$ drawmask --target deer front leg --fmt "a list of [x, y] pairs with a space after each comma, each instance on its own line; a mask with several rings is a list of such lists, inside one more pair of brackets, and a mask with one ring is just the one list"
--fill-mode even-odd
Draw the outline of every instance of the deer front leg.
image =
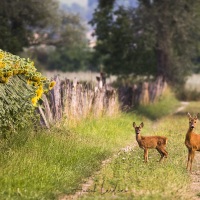
[[148, 149], [146, 147], [144, 150], [144, 162], [148, 162]]
[[190, 149], [188, 149], [188, 158], [187, 165], [186, 169], [188, 170], [189, 169], [189, 165], [191, 161], [189, 160], [191, 160], [191, 156], [192, 150]]
[[191, 152], [190, 163], [190, 172], [192, 172], [192, 165], [195, 154], [195, 151], [192, 150]]

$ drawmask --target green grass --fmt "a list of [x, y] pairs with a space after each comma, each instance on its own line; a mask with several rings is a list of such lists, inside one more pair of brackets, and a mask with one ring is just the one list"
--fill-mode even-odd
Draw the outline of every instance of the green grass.
[[[114, 193], [110, 192], [115, 186], [122, 192], [116, 192], [116, 198], [121, 199], [160, 199], [165, 196], [169, 199], [185, 195], [185, 191], [187, 191], [189, 182], [188, 175], [185, 169], [186, 151], [184, 144], [184, 137], [188, 123], [187, 118], [180, 116], [164, 118], [156, 124], [141, 115], [136, 115], [131, 113], [111, 117], [104, 117], [100, 119], [88, 119], [78, 123], [74, 126], [70, 126], [64, 122], [58, 127], [53, 127], [50, 131], [46, 130], [40, 130], [36, 132], [28, 128], [18, 134], [11, 135], [8, 139], [0, 141], [0, 199], [12, 200], [34, 199], [57, 199], [60, 195], [69, 194], [73, 194], [85, 179], [101, 168], [101, 162], [119, 151], [119, 149], [135, 142], [135, 134], [132, 125], [133, 120], [138, 124], [143, 121], [145, 125], [143, 129], [143, 135], [165, 135], [169, 137], [169, 143], [168, 147], [169, 155], [169, 159], [164, 163], [158, 164], [159, 156], [157, 152], [153, 150], [149, 153], [149, 162], [146, 166], [143, 162], [143, 151], [137, 147], [130, 153], [123, 153], [118, 157], [109, 165], [102, 169], [101, 174], [95, 178], [95, 183], [98, 191], [83, 198], [88, 199], [110, 199]], [[104, 195], [101, 194], [101, 188], [104, 189]]]
[[175, 112], [177, 107], [179, 104], [179, 103], [172, 92], [170, 90], [166, 90], [163, 96], [160, 97], [157, 102], [147, 105], [143, 106], [143, 105], [138, 106], [137, 111], [138, 114], [143, 115], [152, 120], [155, 120], [167, 115], [171, 114]]
[[133, 119], [137, 121], [136, 116], [130, 115], [122, 115], [111, 118], [104, 118], [97, 120], [87, 120], [79, 124], [75, 127], [71, 127], [70, 131], [65, 127], [54, 128], [50, 131], [43, 131], [36, 133], [30, 130], [23, 131], [10, 137], [8, 140], [1, 141], [0, 146], [1, 153], [0, 158], [0, 199], [55, 199], [61, 194], [66, 194], [73, 193], [85, 177], [89, 176], [100, 167], [101, 161], [107, 158], [124, 146], [133, 141], [132, 135], [133, 133], [130, 124]]
[[167, 149], [169, 155], [168, 159], [161, 163], [158, 162], [160, 156], [156, 150], [149, 150], [149, 163], [145, 164], [143, 161], [143, 150], [137, 146], [134, 150], [128, 153], [124, 153], [122, 152], [120, 156], [113, 160], [111, 164], [104, 167], [99, 175], [94, 178], [94, 183], [89, 189], [94, 192], [90, 192], [85, 196], [81, 198], [86, 199], [133, 199], [142, 200], [151, 199], [155, 200], [160, 199], [189, 199], [191, 196], [191, 192], [189, 187], [190, 179], [186, 168], [187, 150], [184, 144], [185, 135], [187, 130], [188, 120], [186, 116], [173, 116], [164, 118], [155, 124], [155, 128], [151, 130], [151, 124], [147, 122], [147, 126], [143, 131], [143, 135], [148, 135], [152, 134], [157, 135], [166, 135], [169, 139]]

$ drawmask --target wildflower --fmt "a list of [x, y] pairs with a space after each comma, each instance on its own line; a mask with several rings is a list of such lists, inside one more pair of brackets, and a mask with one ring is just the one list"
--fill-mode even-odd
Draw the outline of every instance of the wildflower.
[[8, 78], [9, 77], [13, 75], [13, 71], [8, 71], [7, 74]]
[[32, 101], [32, 105], [36, 107], [37, 105], [37, 103], [38, 99], [36, 95], [35, 97], [33, 97], [31, 101]]
[[19, 60], [18, 63], [17, 61], [14, 65], [14, 68], [19, 68], [20, 66]]
[[7, 83], [9, 81], [9, 77], [5, 77], [3, 75], [0, 79], [0, 83]]
[[13, 75], [17, 75], [18, 74], [18, 70], [14, 69], [13, 71]]
[[28, 79], [27, 82], [28, 85], [31, 85], [32, 83], [32, 81]]
[[4, 68], [5, 67], [5, 63], [1, 61], [0, 62], [0, 68]]
[[50, 90], [55, 86], [56, 82], [55, 81], [51, 81], [49, 85], [49, 90]]
[[44, 91], [43, 92], [43, 87], [41, 85], [36, 91], [36, 95], [38, 99], [40, 99]]
[[1, 52], [0, 55], [0, 59], [3, 59], [4, 57], [4, 53]]

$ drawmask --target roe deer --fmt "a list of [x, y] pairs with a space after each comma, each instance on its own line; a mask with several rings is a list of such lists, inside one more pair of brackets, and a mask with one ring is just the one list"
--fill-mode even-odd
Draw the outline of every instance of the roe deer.
[[194, 130], [195, 127], [197, 123], [198, 119], [198, 113], [197, 115], [193, 117], [188, 112], [189, 124], [189, 128], [186, 134], [185, 140], [185, 144], [188, 149], [188, 156], [187, 167], [187, 171], [190, 167], [190, 173], [192, 170], [192, 163], [195, 155], [195, 151], [200, 151], [200, 135], [195, 133]]
[[135, 128], [136, 138], [137, 141], [140, 148], [144, 149], [144, 161], [147, 162], [148, 160], [148, 149], [155, 149], [160, 153], [161, 157], [159, 161], [160, 162], [164, 157], [167, 158], [168, 154], [168, 152], [166, 150], [167, 138], [162, 136], [141, 136], [140, 132], [144, 125], [143, 121], [140, 125], [141, 126], [136, 126], [136, 124], [137, 123], [133, 122], [133, 127]]

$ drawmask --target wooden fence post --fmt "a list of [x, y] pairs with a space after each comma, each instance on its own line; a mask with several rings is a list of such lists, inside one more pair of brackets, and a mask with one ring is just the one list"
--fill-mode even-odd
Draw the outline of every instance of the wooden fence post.
[[54, 80], [56, 81], [56, 85], [54, 87], [50, 92], [51, 99], [51, 103], [53, 114], [53, 116], [55, 120], [56, 121], [60, 120], [62, 117], [62, 110], [61, 95], [61, 82], [58, 76], [56, 76]]

